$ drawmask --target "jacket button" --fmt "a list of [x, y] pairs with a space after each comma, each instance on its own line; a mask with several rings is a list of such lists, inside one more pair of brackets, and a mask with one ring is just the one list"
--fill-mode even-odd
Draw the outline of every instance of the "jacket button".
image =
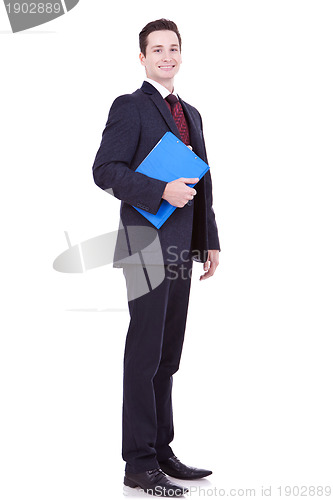
[[192, 205], [192, 201], [191, 200], [187, 202], [187, 205], [190, 206]]

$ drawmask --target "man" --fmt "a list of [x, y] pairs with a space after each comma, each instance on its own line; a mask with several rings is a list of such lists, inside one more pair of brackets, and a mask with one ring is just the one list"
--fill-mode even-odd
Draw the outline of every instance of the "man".
[[[157, 495], [174, 496], [188, 491], [169, 480], [166, 475], [181, 479], [196, 479], [209, 475], [212, 471], [185, 466], [176, 456], [170, 446], [174, 434], [171, 395], [173, 374], [178, 370], [184, 337], [191, 281], [192, 261], [203, 262], [204, 272], [200, 280], [213, 276], [219, 261], [220, 246], [212, 203], [212, 190], [210, 170], [198, 182], [197, 178], [180, 178], [168, 183], [134, 171], [167, 131], [171, 131], [201, 158], [207, 161], [200, 113], [174, 94], [174, 79], [181, 65], [181, 37], [175, 23], [162, 19], [148, 24], [140, 33], [140, 60], [145, 69], [147, 77], [141, 88], [131, 94], [118, 97], [113, 103], [93, 167], [95, 183], [121, 200], [121, 224], [115, 253], [126, 278], [129, 310], [131, 318], [126, 340], [124, 360], [123, 409], [123, 439], [122, 456], [126, 463], [124, 484], [131, 487], [139, 486], [150, 493]], [[141, 245], [129, 241], [130, 230], [134, 228], [141, 234], [155, 228], [134, 207], [156, 214], [163, 199], [177, 208], [157, 232], [162, 257], [164, 277], [157, 286], [153, 286], [150, 271], [154, 266], [140, 260], [130, 266], [124, 263], [128, 255], [134, 258], [143, 252], [134, 253], [133, 247]], [[136, 284], [146, 282], [147, 290], [139, 291]], [[126, 244], [129, 250], [126, 256], [122, 251]], [[186, 184], [196, 184], [194, 189]]]

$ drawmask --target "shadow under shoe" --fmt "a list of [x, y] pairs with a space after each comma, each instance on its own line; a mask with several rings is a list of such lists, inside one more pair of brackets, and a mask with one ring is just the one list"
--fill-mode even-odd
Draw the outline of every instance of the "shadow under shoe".
[[146, 493], [162, 497], [178, 497], [188, 492], [189, 490], [173, 483], [169, 480], [161, 469], [156, 468], [156, 469], [134, 474], [126, 471], [124, 478], [124, 485], [133, 488], [140, 486]]

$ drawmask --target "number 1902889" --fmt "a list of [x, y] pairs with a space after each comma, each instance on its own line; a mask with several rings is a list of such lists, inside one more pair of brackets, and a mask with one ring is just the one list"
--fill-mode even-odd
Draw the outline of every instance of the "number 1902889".
[[21, 14], [42, 14], [46, 13], [50, 14], [52, 13], [59, 14], [62, 8], [60, 3], [49, 3], [51, 2], [45, 3], [41, 2], [37, 3], [30, 3], [26, 2], [20, 3], [17, 2], [13, 4], [6, 4], [6, 6], [8, 13]]

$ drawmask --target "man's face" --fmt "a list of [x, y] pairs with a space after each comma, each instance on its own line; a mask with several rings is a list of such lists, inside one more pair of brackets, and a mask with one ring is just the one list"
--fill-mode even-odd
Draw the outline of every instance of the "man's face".
[[160, 83], [165, 86], [168, 82], [173, 81], [173, 79], [178, 72], [182, 61], [181, 56], [178, 38], [175, 32], [167, 30], [156, 31], [148, 35], [147, 41], [146, 56], [140, 53], [140, 60], [142, 65], [145, 66], [147, 77], [152, 79]]

